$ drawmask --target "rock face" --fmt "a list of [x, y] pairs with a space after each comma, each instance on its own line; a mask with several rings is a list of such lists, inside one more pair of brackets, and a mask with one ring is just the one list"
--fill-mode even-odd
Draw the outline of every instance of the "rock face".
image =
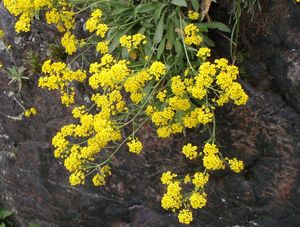
[[[250, 45], [252, 54], [256, 56], [256, 59], [254, 65], [265, 67], [268, 72], [269, 82], [271, 83], [271, 87], [281, 95], [288, 104], [296, 110], [296, 112], [300, 113], [300, 40], [300, 22], [299, 5], [292, 1], [271, 1], [265, 0], [265, 6], [263, 10], [254, 21], [256, 26], [248, 27], [244, 31]], [[250, 75], [256, 77], [260, 74], [256, 75]]]
[[[197, 144], [201, 143], [196, 131], [188, 132], [187, 139], [179, 136], [166, 140], [157, 140], [149, 127], [143, 128], [145, 151], [142, 156], [133, 156], [123, 149], [114, 162], [114, 174], [106, 188], [97, 188], [87, 185], [80, 187], [70, 187], [67, 172], [53, 156], [52, 148], [50, 142], [52, 137], [60, 127], [70, 120], [69, 110], [61, 106], [58, 95], [38, 88], [36, 82], [39, 75], [33, 75], [31, 79], [23, 84], [21, 96], [26, 106], [36, 106], [40, 113], [34, 118], [14, 120], [9, 116], [16, 116], [23, 111], [15, 100], [18, 96], [12, 92], [13, 87], [8, 85], [7, 75], [1, 72], [0, 81], [0, 201], [2, 206], [15, 212], [13, 219], [16, 226], [27, 226], [31, 222], [46, 226], [179, 226], [176, 216], [165, 212], [160, 207], [160, 200], [163, 190], [162, 186], [158, 184], [161, 173], [167, 169], [182, 173], [195, 168], [194, 163], [188, 163], [179, 152], [181, 146], [187, 141]], [[279, 0], [271, 3], [268, 12], [285, 14], [266, 24], [262, 34], [252, 37], [250, 33], [248, 39], [254, 51], [246, 61], [247, 75], [243, 83], [250, 97], [249, 103], [245, 107], [233, 109], [229, 108], [218, 113], [218, 139], [227, 156], [237, 156], [245, 161], [246, 165], [245, 171], [238, 175], [225, 171], [213, 174], [207, 190], [209, 197], [207, 207], [196, 212], [193, 226], [300, 226], [300, 114], [299, 63], [300, 9], [290, 1]], [[20, 39], [14, 50], [25, 50], [13, 52], [16, 59], [21, 59], [29, 48], [44, 54], [43, 44], [37, 46], [31, 42], [42, 43], [44, 33], [34, 31], [29, 35]], [[10, 37], [14, 37], [9, 15], [0, 7], [0, 24]], [[10, 60], [3, 50], [0, 51], [0, 61], [9, 64]], [[49, 30], [46, 37], [55, 37]]]

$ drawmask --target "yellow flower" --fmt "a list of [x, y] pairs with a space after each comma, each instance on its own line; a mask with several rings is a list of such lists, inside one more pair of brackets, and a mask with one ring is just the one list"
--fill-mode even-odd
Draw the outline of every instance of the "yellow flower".
[[207, 173], [196, 172], [194, 175], [194, 177], [192, 181], [195, 186], [196, 190], [197, 189], [204, 187], [204, 185], [208, 182], [209, 176]]
[[200, 193], [194, 192], [190, 198], [189, 198], [191, 206], [193, 207], [191, 208], [197, 209], [201, 208], [205, 206], [207, 201], [206, 199], [206, 195], [205, 193], [201, 194]]
[[140, 33], [138, 33], [132, 36], [132, 44], [134, 48], [136, 48], [141, 44], [145, 45], [147, 43], [146, 38], [146, 36]]
[[178, 219], [180, 223], [185, 224], [191, 224], [189, 223], [193, 221], [193, 216], [191, 211], [187, 209], [184, 209], [180, 210], [180, 211], [178, 215]]
[[184, 178], [184, 183], [186, 184], [191, 182], [191, 179], [188, 173]]
[[107, 54], [108, 52], [108, 41], [103, 41], [105, 42], [99, 42], [97, 45], [96, 50], [102, 54]]
[[26, 117], [30, 117], [31, 115], [34, 116], [37, 114], [37, 111], [35, 107], [31, 107], [30, 109], [25, 110], [24, 115]]
[[198, 46], [200, 45], [202, 41], [202, 37], [196, 33], [199, 33], [199, 30], [197, 26], [193, 24], [188, 24], [184, 29], [185, 38], [184, 39], [186, 45], [190, 45], [194, 44], [194, 45]]
[[129, 51], [134, 48], [139, 48], [137, 47], [141, 44], [146, 44], [146, 36], [140, 33], [138, 33], [132, 36], [130, 35], [124, 35], [120, 38], [119, 42], [120, 40], [121, 47], [126, 47], [128, 50]]
[[37, 111], [35, 107], [31, 107], [30, 110], [30, 111], [34, 117], [37, 113]]
[[102, 186], [106, 184], [106, 182], [105, 178], [110, 175], [111, 175], [110, 167], [106, 165], [107, 166], [105, 166], [100, 169], [100, 173], [95, 174], [93, 178], [92, 179], [93, 184], [96, 186]]
[[204, 167], [208, 169], [209, 170], [216, 170], [225, 169], [225, 166], [222, 159], [217, 155], [215, 154], [208, 154], [203, 157], [203, 163]]
[[194, 159], [196, 158], [198, 154], [196, 150], [199, 148], [196, 146], [192, 146], [192, 144], [190, 143], [186, 144], [188, 145], [183, 146], [182, 151], [182, 152], [186, 157], [190, 159]]
[[69, 31], [65, 33], [61, 40], [61, 42], [62, 46], [63, 46], [68, 54], [71, 55], [75, 52], [76, 52], [76, 47], [77, 41], [74, 35], [73, 34], [72, 35]]
[[79, 170], [75, 172], [70, 175], [69, 180], [70, 184], [73, 186], [75, 186], [79, 184], [84, 184], [85, 180], [85, 175], [83, 171]]
[[220, 151], [219, 150], [215, 144], [211, 144], [207, 143], [204, 145], [204, 149], [203, 151], [205, 155], [216, 154]]
[[5, 34], [3, 30], [1, 28], [0, 30], [0, 39], [4, 37]]
[[193, 20], [197, 20], [199, 18], [200, 14], [199, 13], [192, 10], [190, 10], [189, 9], [188, 14], [189, 19]]
[[164, 90], [159, 92], [158, 93], [156, 96], [156, 97], [160, 102], [164, 102], [167, 92], [168, 91]]
[[175, 174], [169, 171], [165, 172], [164, 172], [161, 177], [161, 181], [162, 183], [167, 185], [171, 183], [173, 179], [173, 178], [177, 177], [177, 174]]
[[164, 64], [158, 61], [156, 61], [151, 64], [153, 65], [151, 65], [149, 70], [150, 74], [155, 76], [155, 80], [157, 80], [158, 81], [162, 75], [163, 76], [166, 72], [166, 68]]
[[211, 51], [210, 49], [206, 47], [203, 47], [199, 49], [196, 56], [202, 59], [204, 59], [211, 56]]
[[104, 38], [108, 30], [108, 26], [106, 24], [102, 23], [100, 25], [99, 23], [96, 29], [96, 34], [103, 38]]
[[24, 115], [26, 117], [30, 117], [31, 113], [31, 111], [29, 110], [25, 110]]
[[94, 185], [97, 186], [101, 186], [105, 185], [106, 181], [105, 182], [105, 177], [102, 175], [98, 173], [92, 178], [92, 180]]
[[172, 77], [171, 82], [172, 82], [171, 87], [173, 94], [177, 96], [181, 96], [185, 94], [185, 90], [186, 88], [184, 83], [181, 79], [180, 76], [174, 76], [176, 77]]
[[181, 192], [182, 188], [180, 187], [180, 183], [177, 181], [173, 182], [170, 182], [167, 187], [167, 193], [164, 194], [161, 201], [161, 205], [164, 209], [168, 210], [169, 209], [179, 209], [182, 205], [182, 196]]
[[227, 160], [231, 170], [237, 173], [241, 172], [244, 168], [244, 164], [243, 161], [239, 160], [235, 159], [237, 158], [230, 159], [226, 158], [225, 160]]
[[101, 22], [102, 12], [99, 8], [92, 13], [90, 18], [86, 21], [85, 27], [89, 32], [93, 32], [96, 31], [96, 34], [103, 38], [105, 37], [107, 30], [108, 32], [108, 27], [106, 24], [102, 23]]
[[128, 147], [129, 147], [129, 151], [133, 153], [140, 154], [142, 150], [143, 146], [141, 142], [137, 139], [132, 139], [131, 141], [127, 143]]
[[191, 104], [189, 100], [190, 99], [185, 98], [181, 98], [177, 96], [176, 96], [169, 98], [169, 101], [168, 101], [170, 108], [171, 106], [173, 110], [179, 110], [186, 111], [190, 108]]
[[18, 21], [15, 24], [15, 29], [17, 33], [19, 33], [23, 31], [24, 32], [29, 32], [30, 30], [32, 17], [33, 17], [32, 13], [26, 12], [24, 12], [20, 17]]

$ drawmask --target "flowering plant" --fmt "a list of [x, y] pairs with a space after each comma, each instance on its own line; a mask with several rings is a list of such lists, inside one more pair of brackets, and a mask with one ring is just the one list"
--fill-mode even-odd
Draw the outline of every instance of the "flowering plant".
[[[170, 1], [143, 1], [139, 4], [134, 1], [69, 0], [60, 1], [48, 0], [4, 0], [5, 7], [14, 15], [20, 17], [15, 26], [16, 32], [28, 32], [34, 19], [41, 10], [46, 10], [45, 17], [48, 24], [55, 25], [58, 31], [62, 33], [61, 44], [72, 59], [69, 63], [48, 59], [43, 63], [41, 75], [38, 82], [39, 87], [60, 92], [62, 104], [72, 108], [73, 122], [62, 127], [52, 140], [55, 157], [63, 160], [64, 165], [70, 173], [69, 181], [72, 186], [83, 184], [90, 178], [95, 186], [103, 186], [111, 173], [112, 158], [120, 151], [122, 146], [126, 144], [130, 153], [139, 154], [143, 151], [143, 145], [136, 132], [145, 124], [151, 122], [156, 129], [158, 138], [166, 138], [174, 134], [184, 134], [185, 130], [202, 128], [210, 134], [201, 148], [188, 143], [181, 150], [186, 159], [199, 159], [204, 171], [195, 171], [192, 177], [188, 174], [181, 179], [176, 174], [169, 171], [162, 174], [161, 182], [166, 185], [166, 192], [161, 199], [161, 205], [164, 209], [178, 212], [179, 223], [189, 224], [193, 219], [192, 210], [206, 206], [205, 186], [209, 179], [210, 172], [223, 169], [227, 166], [238, 174], [243, 168], [243, 162], [234, 158], [223, 157], [216, 143], [216, 130], [215, 109], [223, 106], [230, 101], [237, 105], [244, 105], [249, 99], [238, 80], [239, 69], [224, 58], [213, 59], [210, 47], [214, 44], [205, 33], [210, 29], [218, 29], [224, 32], [230, 31], [224, 24], [213, 22], [202, 22], [199, 1], [174, 0]], [[92, 92], [88, 94], [91, 101], [81, 105], [76, 102], [76, 87], [78, 83], [87, 83]], [[74, 32], [78, 18], [86, 12], [90, 15], [85, 21], [82, 31], [84, 38], [79, 39]], [[87, 61], [85, 56], [95, 51], [100, 57], [96, 62]], [[132, 127], [130, 135], [124, 133], [124, 127]], [[72, 62], [82, 62], [80, 68], [75, 68]]]

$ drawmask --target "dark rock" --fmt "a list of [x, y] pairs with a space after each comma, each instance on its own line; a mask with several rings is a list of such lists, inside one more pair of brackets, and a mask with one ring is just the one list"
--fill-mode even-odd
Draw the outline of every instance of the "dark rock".
[[[244, 44], [250, 45], [249, 53], [252, 56], [250, 62], [253, 61], [249, 71], [251, 74], [252, 79], [256, 79], [258, 86], [263, 80], [262, 76], [268, 76], [270, 80], [273, 89], [279, 92], [284, 99], [300, 114], [300, 39], [299, 35], [300, 31], [300, 6], [293, 1], [281, 0], [279, 1], [267, 1], [266, 5], [261, 13], [257, 12], [254, 23], [257, 26], [241, 26], [246, 28], [243, 33]], [[256, 68], [254, 65], [267, 69], [268, 74], [264, 75], [253, 70]], [[255, 77], [260, 76], [260, 78]]]

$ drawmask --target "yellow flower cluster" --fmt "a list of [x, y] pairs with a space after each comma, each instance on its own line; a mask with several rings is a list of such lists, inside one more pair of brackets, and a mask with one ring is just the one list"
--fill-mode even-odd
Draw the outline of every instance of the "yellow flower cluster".
[[178, 181], [172, 181], [167, 184], [167, 191], [162, 198], [161, 202], [161, 206], [165, 209], [167, 210], [170, 209], [174, 211], [178, 209], [182, 206], [183, 200], [182, 202], [183, 197], [181, 193], [182, 187], [181, 189], [180, 182]]
[[154, 76], [156, 81], [160, 80], [161, 77], [166, 74], [166, 66], [162, 63], [158, 61], [154, 61], [156, 62], [153, 62], [151, 66], [150, 65], [149, 73]]
[[[114, 122], [110, 121], [110, 114], [106, 112], [108, 110], [104, 109], [95, 115], [88, 113], [84, 106], [74, 108], [72, 113], [74, 118], [78, 119], [79, 123], [77, 124], [70, 124], [63, 127], [54, 137], [52, 141], [52, 144], [55, 148], [54, 154], [56, 158], [60, 158], [64, 159], [64, 164], [67, 170], [71, 173], [70, 180], [71, 185], [84, 184], [85, 180], [85, 176], [89, 174], [89, 171], [93, 172], [94, 169], [90, 170], [88, 163], [93, 162], [98, 153], [107, 146], [111, 142], [119, 141], [121, 138], [121, 134]], [[101, 168], [96, 166], [96, 168], [99, 168], [99, 172], [94, 175], [93, 181], [94, 185], [99, 186], [105, 184], [105, 178], [111, 174], [109, 167], [105, 166]], [[75, 140], [70, 141], [70, 138], [74, 138]], [[72, 142], [77, 140], [77, 143]]]
[[136, 104], [137, 104], [142, 101], [143, 97], [144, 97], [143, 90], [143, 89], [147, 82], [151, 80], [153, 78], [147, 70], [142, 70], [134, 74], [127, 78], [124, 84], [125, 91], [131, 93], [130, 97], [132, 101]]
[[193, 216], [191, 211], [187, 209], [184, 209], [180, 210], [180, 211], [178, 215], [178, 219], [180, 223], [185, 224], [191, 224], [189, 223], [193, 221]]
[[161, 182], [166, 185], [170, 184], [171, 183], [173, 178], [177, 177], [177, 174], [175, 174], [169, 171], [165, 172], [164, 172], [161, 177]]
[[227, 161], [231, 170], [237, 173], [241, 172], [244, 168], [244, 164], [243, 161], [239, 160], [235, 159], [237, 158], [230, 159], [226, 158], [225, 160]]
[[164, 102], [167, 94], [167, 92], [168, 91], [164, 90], [159, 92], [158, 93], [156, 96], [156, 97], [160, 102]]
[[206, 58], [211, 56], [211, 50], [209, 48], [205, 47], [201, 47], [198, 51], [196, 56], [200, 58], [200, 59], [204, 59], [205, 60]]
[[192, 24], [187, 24], [189, 25], [185, 26], [184, 31], [185, 38], [184, 39], [186, 45], [194, 45], [198, 46], [200, 45], [202, 41], [202, 37], [196, 33], [199, 33], [199, 29], [196, 25]]
[[197, 192], [194, 192], [190, 198], [189, 198], [191, 206], [193, 207], [191, 208], [197, 209], [201, 208], [205, 206], [207, 201], [206, 198], [206, 193], [201, 194]]
[[19, 18], [15, 25], [15, 29], [17, 33], [30, 31], [31, 23], [34, 16], [36, 12], [44, 8], [53, 6], [52, 5], [52, 0], [3, 0], [4, 5], [7, 10], [13, 15], [15, 16], [19, 16]]
[[200, 15], [198, 12], [191, 10], [189, 10], [188, 13], [188, 18], [192, 20], [196, 20], [199, 19]]
[[109, 50], [108, 45], [109, 42], [108, 41], [104, 41], [102, 42], [98, 42], [96, 49], [99, 53], [103, 54], [103, 55], [108, 53], [108, 48]]
[[197, 156], [198, 155], [197, 150], [198, 149], [197, 146], [192, 146], [192, 144], [188, 143], [187, 145], [183, 146], [182, 151], [182, 152], [187, 158], [191, 159], [195, 159]]
[[75, 94], [74, 87], [71, 86], [71, 83], [76, 81], [81, 82], [82, 82], [86, 79], [86, 75], [85, 71], [80, 70], [74, 71], [70, 70], [66, 65], [66, 64], [61, 62], [57, 62], [51, 63], [51, 60], [46, 60], [48, 61], [45, 61], [42, 67], [42, 72], [47, 75], [46, 76], [40, 77], [38, 82], [38, 86], [42, 88], [46, 88], [50, 90], [60, 90], [61, 94], [62, 94], [61, 99], [62, 103], [68, 106], [76, 101], [74, 99]]
[[94, 185], [97, 186], [102, 186], [106, 184], [106, 179], [104, 179], [111, 175], [111, 171], [109, 166], [105, 165], [107, 166], [105, 166], [101, 168], [100, 169], [99, 173], [95, 174], [92, 180]]
[[104, 23], [101, 22], [102, 15], [102, 11], [99, 9], [98, 9], [93, 12], [92, 11], [91, 17], [87, 20], [85, 25], [86, 29], [90, 32], [96, 32], [96, 35], [101, 36], [99, 37], [104, 38], [108, 30], [108, 26]]
[[[15, 26], [17, 32], [30, 30], [30, 25], [36, 11], [47, 7], [46, 18], [48, 24], [55, 24], [59, 31], [63, 33], [61, 43], [69, 55], [75, 53], [78, 46], [96, 44], [96, 50], [101, 54], [101, 58], [88, 66], [88, 73], [83, 70], [74, 71], [62, 62], [45, 61], [42, 67], [42, 71], [45, 75], [40, 77], [38, 83], [39, 87], [51, 90], [59, 90], [61, 94], [61, 102], [67, 106], [75, 104], [75, 85], [88, 79], [88, 84], [93, 90], [88, 100], [91, 106], [77, 106], [73, 108], [72, 115], [75, 123], [65, 125], [52, 139], [55, 157], [63, 160], [64, 167], [70, 172], [69, 181], [71, 185], [83, 184], [89, 176], [95, 186], [105, 185], [111, 173], [111, 168], [107, 165], [122, 145], [126, 143], [131, 153], [140, 154], [143, 148], [141, 141], [135, 137], [136, 130], [122, 142], [122, 129], [127, 125], [136, 123], [147, 115], [145, 122], [149, 118], [157, 128], [157, 137], [166, 138], [173, 134], [185, 132], [185, 128], [195, 128], [199, 126], [205, 126], [212, 135], [204, 146], [203, 152], [198, 152], [198, 147], [188, 143], [182, 147], [182, 153], [190, 160], [200, 157], [205, 168], [204, 172], [197, 172], [192, 175], [187, 174], [183, 179], [178, 179], [178, 175], [169, 171], [162, 174], [161, 181], [166, 187], [166, 191], [161, 200], [162, 208], [178, 213], [179, 223], [188, 224], [193, 220], [193, 209], [199, 209], [205, 206], [207, 202], [207, 196], [204, 189], [209, 179], [210, 171], [224, 169], [226, 164], [233, 171], [237, 173], [243, 170], [245, 164], [235, 158], [229, 159], [224, 159], [215, 143], [215, 122], [214, 111], [216, 106], [222, 106], [231, 101], [237, 105], [244, 105], [249, 98], [238, 81], [238, 67], [229, 64], [227, 60], [222, 58], [211, 61], [207, 60], [211, 55], [211, 50], [206, 47], [199, 48], [197, 52], [192, 48], [187, 48], [189, 53], [193, 49], [194, 54], [193, 65], [186, 59], [181, 60], [189, 62], [189, 66], [184, 66], [186, 70], [180, 74], [168, 61], [158, 61], [153, 54], [145, 53], [141, 56], [149, 55], [143, 59], [138, 57], [139, 51], [145, 51], [138, 47], [147, 43], [146, 36], [140, 33], [120, 36], [118, 50], [123, 51], [120, 46], [128, 49], [131, 62], [125, 59], [117, 58], [118, 54], [109, 52], [109, 42], [113, 42], [114, 32], [108, 33], [109, 27], [105, 22], [101, 9], [94, 10], [85, 24], [85, 29], [98, 35], [96, 42], [89, 38], [78, 41], [72, 31], [75, 27], [75, 13], [66, 1], [40, 0], [4, 0], [4, 5], [14, 16], [19, 16], [19, 20]], [[192, 23], [185, 26], [182, 36], [185, 45], [201, 46], [202, 36], [197, 25]], [[188, 16], [190, 20], [197, 20], [200, 16], [199, 12], [189, 11]], [[36, 109], [31, 108], [23, 113], [28, 117], [37, 113]], [[109, 41], [105, 38], [107, 33], [110, 37]], [[213, 122], [213, 127], [206, 125]]]
[[203, 164], [206, 169], [211, 170], [218, 170], [223, 169], [225, 168], [224, 161], [220, 158], [219, 153], [219, 149], [217, 148], [215, 144], [212, 144], [206, 143], [203, 150], [204, 155], [203, 160]]
[[31, 107], [30, 109], [25, 110], [24, 115], [26, 117], [35, 116], [37, 113], [37, 111], [35, 107]]
[[109, 54], [105, 54], [101, 59], [100, 63], [97, 62], [90, 65], [90, 70], [89, 70], [92, 75], [89, 79], [89, 84], [93, 89], [97, 89], [101, 87], [103, 89], [117, 89], [118, 91], [118, 88], [121, 82], [122, 82], [130, 75], [131, 71], [127, 66], [127, 62], [125, 60], [117, 61], [113, 58], [113, 56]]
[[139, 45], [143, 44], [143, 45], [147, 43], [146, 38], [146, 36], [142, 34], [138, 33], [132, 36], [130, 35], [123, 35], [120, 39], [120, 43], [122, 47], [126, 47], [128, 50], [129, 51], [134, 48], [138, 48], [139, 46]]
[[142, 150], [143, 146], [141, 142], [139, 140], [135, 138], [136, 139], [133, 139], [129, 142], [127, 144], [129, 148], [129, 151], [133, 153], [140, 154]]
[[53, 8], [47, 12], [46, 13], [46, 20], [48, 24], [55, 24], [59, 32], [66, 32], [75, 28], [75, 12], [72, 10], [68, 10], [65, 5], [64, 2], [65, 1], [59, 1], [59, 6], [58, 4], [57, 8]]
[[209, 178], [209, 174], [205, 173], [197, 172], [194, 174], [194, 178], [193, 178], [192, 182], [197, 190], [199, 189], [203, 189], [206, 183], [208, 182]]
[[178, 218], [179, 222], [185, 224], [189, 224], [193, 219], [192, 209], [199, 209], [205, 206], [207, 201], [206, 199], [207, 195], [204, 191], [204, 186], [208, 180], [208, 174], [196, 173], [193, 180], [194, 188], [191, 193], [184, 193], [182, 189], [187, 189], [191, 187], [181, 186], [184, 185], [190, 184], [191, 180], [188, 174], [182, 183], [176, 179], [177, 175], [169, 171], [162, 173], [161, 182], [167, 186], [166, 192], [163, 196], [161, 200], [161, 206], [167, 210], [171, 210], [176, 213], [179, 209]]
[[74, 35], [72, 33], [68, 31], [69, 32], [64, 33], [64, 35], [61, 40], [61, 43], [64, 48], [65, 48], [67, 54], [72, 55], [75, 51], [76, 53], [76, 47], [77, 41]]
[[[200, 48], [198, 52], [198, 57], [201, 57], [204, 61], [198, 69], [197, 73], [187, 70], [184, 76], [179, 75], [171, 77], [171, 91], [166, 89], [160, 92], [156, 96], [157, 99], [164, 104], [162, 108], [152, 107], [147, 109], [146, 113], [150, 116], [153, 123], [158, 126], [157, 133], [158, 137], [165, 138], [173, 134], [180, 133], [182, 132], [184, 128], [194, 128], [200, 125], [204, 125], [213, 121], [214, 117], [213, 109], [215, 105], [222, 105], [231, 100], [237, 105], [241, 105], [246, 103], [248, 96], [247, 96], [239, 83], [235, 81], [237, 79], [238, 71], [237, 67], [229, 65], [227, 59], [218, 59], [213, 63], [206, 61], [206, 57], [210, 56], [210, 48]], [[219, 168], [223, 168], [224, 164], [220, 162], [217, 155], [205, 157], [205, 164], [210, 168], [214, 168], [210, 165], [217, 165], [217, 161], [219, 164]], [[152, 75], [157, 75], [158, 68], [163, 68], [158, 66], [162, 66], [162, 63], [158, 63], [154, 62], [150, 68], [150, 74], [152, 71]], [[198, 108], [191, 100], [191, 98], [199, 100], [199, 102], [205, 104]], [[188, 156], [189, 159], [194, 156]], [[228, 97], [225, 101], [224, 97]]]

